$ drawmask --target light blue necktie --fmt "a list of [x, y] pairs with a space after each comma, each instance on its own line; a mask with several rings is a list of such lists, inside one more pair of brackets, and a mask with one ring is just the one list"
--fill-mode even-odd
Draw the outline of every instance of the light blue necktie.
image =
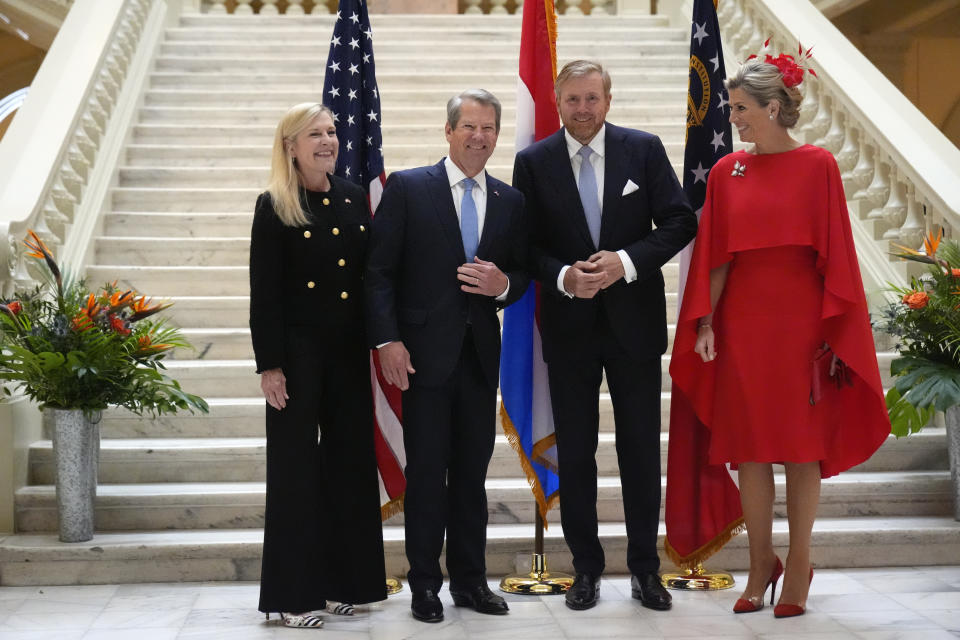
[[465, 191], [461, 203], [461, 230], [463, 245], [467, 262], [472, 263], [476, 254], [479, 240], [478, 221], [478, 212], [472, 194], [472, 189], [478, 184], [472, 178], [465, 178], [462, 182]]
[[582, 159], [579, 174], [579, 181], [578, 188], [588, 227], [594, 246], [599, 248], [599, 239], [601, 223], [601, 213], [596, 176], [589, 159], [592, 153], [592, 149], [588, 145], [584, 145], [578, 152]]

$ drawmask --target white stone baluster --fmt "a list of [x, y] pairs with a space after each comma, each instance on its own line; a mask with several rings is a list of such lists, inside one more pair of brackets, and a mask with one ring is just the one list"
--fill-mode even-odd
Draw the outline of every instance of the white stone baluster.
[[771, 37], [770, 31], [759, 17], [754, 18], [754, 24], [752, 32], [744, 45], [745, 54], [744, 59], [752, 54], [760, 55], [761, 50], [766, 39]]
[[721, 2], [717, 8], [718, 21], [722, 27], [726, 26], [728, 22], [735, 12], [738, 5], [736, 1], [729, 1]]
[[809, 79], [802, 84], [800, 88], [804, 96], [799, 108], [799, 116], [797, 126], [800, 130], [812, 121], [819, 108], [818, 96], [820, 89], [819, 82], [814, 78], [811, 82]]
[[872, 158], [873, 152], [871, 147], [866, 138], [866, 133], [860, 130], [859, 135], [859, 151], [855, 165], [850, 171], [842, 175], [845, 190], [849, 194], [851, 199], [858, 199], [863, 197], [861, 191], [867, 187], [871, 179], [874, 172], [873, 160]]
[[848, 173], [855, 165], [859, 156], [860, 148], [858, 142], [858, 137], [859, 130], [852, 121], [852, 117], [848, 115], [845, 117], [846, 123], [843, 140], [839, 150], [836, 154], [836, 158], [842, 175]]
[[606, 0], [590, 0], [590, 15], [604, 15], [608, 14], [607, 4]]
[[821, 95], [819, 107], [817, 114], [809, 124], [802, 128], [802, 132], [805, 136], [806, 141], [815, 144], [822, 139], [830, 127], [832, 119], [832, 98], [828, 95]]
[[251, 15], [254, 13], [251, 6], [252, 0], [236, 0], [237, 3], [234, 11], [234, 15]]
[[872, 180], [864, 192], [863, 199], [868, 211], [867, 219], [882, 220], [882, 207], [889, 197], [890, 191], [890, 183], [889, 178], [891, 163], [882, 154], [878, 147], [875, 157], [875, 169]]
[[330, 9], [326, 0], [316, 0], [313, 5], [311, 11], [307, 12], [314, 15], [321, 15], [334, 13]]
[[822, 147], [835, 154], [838, 153], [843, 143], [845, 134], [843, 125], [844, 113], [840, 107], [834, 101], [834, 106], [830, 127], [821, 140], [817, 140], [814, 144]]
[[749, 53], [745, 53], [746, 49], [745, 45], [752, 36], [754, 31], [752, 18], [748, 10], [744, 10], [740, 19], [739, 29], [736, 24], [732, 26], [736, 31], [731, 41], [733, 47], [733, 51], [737, 54], [737, 58], [741, 61], [745, 61]]
[[904, 223], [907, 213], [906, 181], [899, 170], [891, 170], [891, 187], [889, 197], [882, 209], [883, 222], [886, 228], [882, 239], [898, 241], [900, 237], [900, 228]]
[[305, 14], [304, 10], [302, 6], [303, 0], [288, 0], [288, 5], [285, 12], [285, 15], [303, 15]]
[[562, 0], [561, 4], [564, 5], [563, 15], [583, 15], [583, 12], [579, 5], [580, 5], [580, 0]]
[[508, 13], [505, 7], [507, 0], [490, 0], [491, 7], [490, 8], [490, 14], [506, 14]]
[[261, 0], [262, 4], [259, 13], [261, 15], [278, 15], [279, 11], [276, 5], [278, 0]]
[[482, 14], [481, 4], [481, 0], [465, 0], [466, 7], [463, 14]]
[[514, 14], [518, 15], [522, 15], [523, 11], [523, 4], [524, 4], [523, 0], [516, 0], [515, 9]]
[[78, 145], [75, 139], [67, 149], [67, 159], [70, 165], [73, 169], [82, 179], [86, 184], [91, 163]]
[[227, 9], [224, 1], [220, 0], [214, 0], [208, 10], [208, 13], [213, 14], [227, 14]]
[[907, 206], [905, 219], [900, 229], [900, 243], [907, 247], [917, 249], [922, 246], [926, 228], [926, 221], [923, 215], [923, 208], [921, 204], [918, 200], [915, 188], [911, 183], [907, 188]]

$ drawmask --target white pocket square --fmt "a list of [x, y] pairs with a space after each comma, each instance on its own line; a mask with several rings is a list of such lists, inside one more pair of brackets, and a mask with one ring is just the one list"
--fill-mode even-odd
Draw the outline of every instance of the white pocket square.
[[629, 178], [626, 184], [621, 195], [622, 197], [630, 194], [639, 189], [638, 185], [631, 180]]

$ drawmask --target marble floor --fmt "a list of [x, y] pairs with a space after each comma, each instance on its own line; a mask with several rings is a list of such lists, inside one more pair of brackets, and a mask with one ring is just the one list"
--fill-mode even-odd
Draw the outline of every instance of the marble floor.
[[[755, 614], [733, 615], [730, 611], [739, 589], [709, 593], [674, 592], [674, 610], [663, 613], [646, 610], [630, 597], [628, 576], [604, 577], [599, 606], [581, 613], [566, 609], [562, 597], [507, 596], [512, 612], [506, 617], [492, 617], [453, 607], [446, 589], [442, 593], [447, 620], [430, 626], [410, 618], [408, 589], [350, 619], [326, 615], [327, 623], [321, 631], [284, 629], [257, 612], [258, 585], [254, 583], [184, 583], [0, 588], [0, 640], [131, 640], [216, 639], [241, 640], [318, 637], [328, 640], [546, 639], [665, 638], [672, 640], [713, 638], [915, 640], [960, 639], [960, 566], [824, 570], [816, 571], [806, 616], [776, 621], [769, 607]], [[738, 582], [746, 576], [736, 573]]]

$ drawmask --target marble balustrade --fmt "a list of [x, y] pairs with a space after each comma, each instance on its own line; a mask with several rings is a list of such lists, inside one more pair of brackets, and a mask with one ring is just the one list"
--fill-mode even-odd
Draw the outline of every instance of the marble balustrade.
[[[26, 267], [20, 244], [28, 229], [33, 229], [55, 253], [64, 245], [68, 230], [77, 222], [75, 216], [84, 198], [92, 174], [96, 168], [104, 136], [127, 78], [129, 66], [137, 50], [142, 32], [153, 5], [160, 0], [122, 0], [115, 3], [117, 14], [100, 17], [115, 20], [115, 28], [105, 41], [99, 64], [88, 67], [89, 76], [75, 104], [58, 104], [55, 117], [69, 117], [72, 123], [60, 145], [51, 144], [50, 153], [58, 153], [50, 164], [52, 168], [45, 185], [32, 193], [17, 193], [15, 207], [0, 212], [0, 293], [7, 295], [16, 287], [28, 286], [33, 280]], [[35, 117], [29, 124], [37, 133], [23, 131], [26, 140], [43, 139], [43, 130], [49, 127]], [[45, 82], [42, 68], [30, 93], [41, 94], [45, 91], [35, 85]], [[0, 149], [5, 154], [17, 154], [21, 152], [9, 144]], [[8, 196], [16, 185], [0, 185], [0, 193]], [[65, 94], [56, 90], [56, 83], [63, 80], [53, 78], [54, 92], [61, 100]], [[84, 83], [84, 78], [72, 78], [73, 83]], [[100, 167], [100, 171], [112, 171], [112, 167]], [[31, 106], [28, 99], [24, 111]]]
[[[888, 260], [892, 244], [921, 249], [925, 234], [942, 228], [945, 236], [955, 236], [960, 227], [960, 182], [956, 178], [960, 156], [945, 137], [914, 108], [896, 108], [906, 100], [810, 3], [775, 0], [724, 0], [718, 9], [728, 73], [751, 54], [760, 54], [765, 40], [770, 37], [769, 54], [798, 53], [798, 42], [814, 47], [810, 63], [819, 76], [801, 86], [805, 94], [796, 131], [802, 141], [824, 147], [836, 155], [852, 216], [864, 225], [880, 254]], [[870, 91], [866, 92], [845, 81], [859, 70]]]

